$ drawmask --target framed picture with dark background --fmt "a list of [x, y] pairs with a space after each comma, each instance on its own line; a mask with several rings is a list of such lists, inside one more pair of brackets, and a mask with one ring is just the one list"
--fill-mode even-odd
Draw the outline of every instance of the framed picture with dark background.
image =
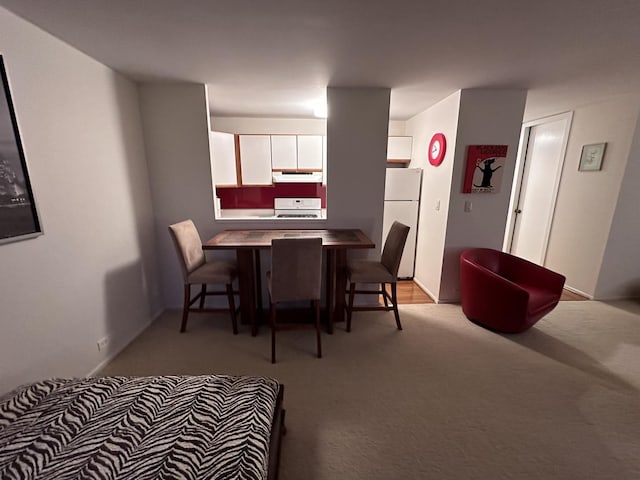
[[0, 74], [2, 78], [2, 91], [0, 91], [0, 243], [6, 243], [34, 237], [43, 234], [37, 211], [17, 122], [9, 87], [9, 83], [3, 58], [0, 54]]

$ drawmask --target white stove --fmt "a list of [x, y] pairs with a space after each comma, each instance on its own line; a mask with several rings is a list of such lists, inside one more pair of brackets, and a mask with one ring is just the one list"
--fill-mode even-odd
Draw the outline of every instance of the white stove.
[[322, 217], [321, 202], [321, 198], [303, 198], [288, 197], [284, 198], [275, 198], [274, 201], [275, 216], [278, 218], [290, 218], [313, 219], [318, 219]]

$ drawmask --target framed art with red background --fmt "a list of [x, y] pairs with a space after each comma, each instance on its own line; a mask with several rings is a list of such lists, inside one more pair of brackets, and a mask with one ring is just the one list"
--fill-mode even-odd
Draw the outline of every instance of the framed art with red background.
[[508, 147], [507, 145], [468, 145], [467, 159], [463, 189], [463, 193], [496, 193], [500, 192], [502, 182], [502, 178]]

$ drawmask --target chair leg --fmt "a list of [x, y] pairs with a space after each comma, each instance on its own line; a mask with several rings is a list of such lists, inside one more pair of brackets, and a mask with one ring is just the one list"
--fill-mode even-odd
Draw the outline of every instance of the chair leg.
[[385, 307], [387, 308], [389, 307], [388, 302], [386, 291], [386, 283], [381, 283], [381, 289], [383, 293], [384, 294], [382, 294]]
[[275, 352], [276, 342], [276, 309], [274, 303], [270, 301], [270, 313], [271, 335], [271, 362], [272, 364], [276, 362], [276, 356]]
[[313, 302], [315, 307], [315, 324], [316, 328], [317, 346], [317, 357], [322, 359], [321, 336], [320, 310], [319, 300], [318, 302], [317, 300]]
[[206, 284], [202, 284], [201, 287], [200, 297], [199, 308], [202, 309], [204, 308], [205, 301], [207, 289]]
[[183, 313], [181, 326], [180, 333], [186, 332], [186, 327], [188, 319], [190, 298], [190, 285], [185, 283], [184, 288], [184, 296]]
[[233, 287], [231, 283], [226, 285], [229, 308], [230, 308], [232, 324], [233, 334], [236, 335], [238, 334], [237, 316], [236, 315], [235, 302], [234, 298]]
[[391, 282], [392, 298], [393, 307], [396, 323], [398, 330], [402, 330], [402, 326], [400, 320], [397, 303], [397, 297], [396, 282], [393, 282], [392, 284]]
[[351, 325], [352, 313], [355, 291], [355, 283], [351, 282], [350, 281], [349, 301], [347, 309], [347, 326], [346, 331], [349, 332], [351, 331]]

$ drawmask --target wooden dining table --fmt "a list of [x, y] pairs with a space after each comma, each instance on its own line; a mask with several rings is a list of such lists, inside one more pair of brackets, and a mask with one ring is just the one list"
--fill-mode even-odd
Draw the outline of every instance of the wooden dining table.
[[203, 250], [232, 249], [236, 251], [240, 294], [240, 311], [243, 322], [251, 325], [252, 336], [257, 335], [259, 322], [256, 313], [262, 311], [262, 299], [260, 251], [271, 248], [272, 239], [289, 238], [320, 237], [323, 242], [323, 249], [326, 253], [326, 291], [325, 310], [327, 314], [327, 331], [332, 334], [334, 322], [344, 320], [345, 292], [347, 279], [346, 274], [346, 265], [347, 251], [351, 249], [373, 249], [375, 245], [360, 229], [320, 229], [316, 230], [304, 229], [266, 229], [264, 230], [223, 230], [203, 244]]

